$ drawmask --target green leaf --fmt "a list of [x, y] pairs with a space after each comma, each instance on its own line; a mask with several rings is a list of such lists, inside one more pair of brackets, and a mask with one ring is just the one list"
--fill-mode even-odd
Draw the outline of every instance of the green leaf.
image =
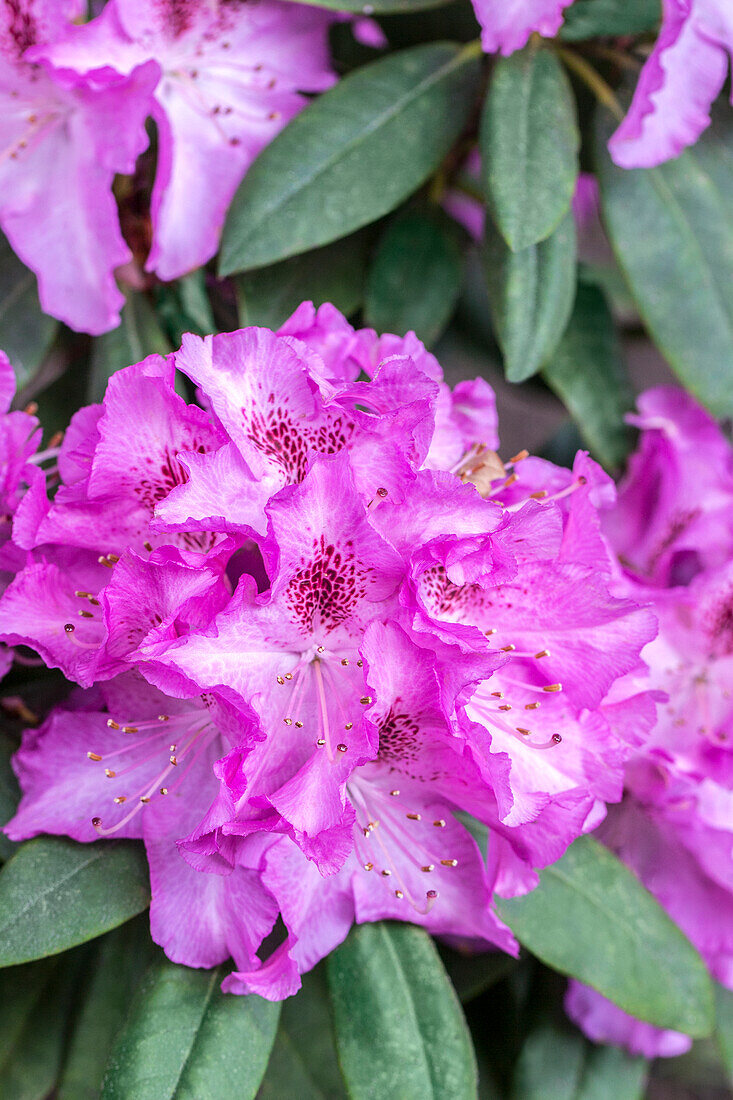
[[572, 215], [568, 215], [547, 240], [516, 253], [512, 252], [496, 230], [487, 223], [484, 252], [484, 261], [487, 289], [495, 332], [503, 353], [506, 376], [509, 381], [521, 382], [535, 374], [555, 351], [571, 314], [576, 286], [576, 231]]
[[454, 310], [461, 288], [463, 269], [462, 239], [456, 224], [438, 209], [419, 208], [410, 210], [389, 224], [379, 242], [366, 283], [365, 316], [366, 323], [378, 331], [403, 335], [412, 329], [426, 345], [431, 345], [444, 330]]
[[224, 994], [218, 989], [224, 975], [222, 967], [207, 972], [175, 965], [165, 960], [152, 966], [137, 991], [126, 1024], [108, 1065], [102, 1095], [103, 1100], [248, 1100], [256, 1096], [275, 1036], [280, 1007], [255, 995], [244, 997]]
[[580, 139], [573, 94], [562, 66], [553, 53], [533, 45], [497, 61], [485, 105], [480, 128], [483, 186], [491, 213], [503, 237], [513, 251], [518, 252], [546, 239], [557, 227], [569, 210], [578, 174], [578, 152]]
[[394, 209], [435, 171], [466, 124], [478, 85], [480, 65], [475, 49], [444, 43], [415, 47], [374, 62], [348, 75], [296, 117], [258, 157], [238, 189], [225, 223], [221, 253], [221, 272], [225, 275], [270, 264], [345, 236]]
[[96, 937], [125, 922], [147, 907], [149, 900], [148, 869], [142, 846], [131, 842], [109, 841], [83, 845], [64, 838], [42, 836], [24, 843], [0, 871], [0, 966], [10, 966], [57, 953]]
[[[16, 742], [4, 731], [0, 729], [0, 823], [6, 824], [14, 814], [20, 798], [20, 790], [18, 782], [11, 765], [11, 758], [18, 746]], [[10, 858], [18, 846], [0, 831], [0, 860], [6, 860]]]
[[731, 1084], [733, 1085], [733, 991], [716, 984], [715, 988], [716, 1006], [716, 1040]]
[[547, 1022], [537, 1027], [527, 1037], [516, 1065], [512, 1086], [512, 1100], [628, 1100], [641, 1100], [648, 1068], [647, 1062], [643, 1058], [633, 1057], [618, 1048], [595, 1046], [585, 1041], [578, 1032]]
[[540, 872], [540, 886], [522, 898], [496, 899], [497, 910], [520, 941], [546, 964], [593, 987], [626, 1012], [659, 1027], [678, 1030], [693, 1036], [709, 1035], [713, 1025], [712, 987], [707, 969], [694, 947], [637, 879], [610, 851], [588, 836], [575, 841], [560, 861]]
[[143, 915], [101, 938], [90, 965], [91, 978], [70, 1040], [58, 1090], [58, 1100], [97, 1100], [101, 1092], [103, 1076], [110, 1052], [125, 1020], [132, 996], [151, 960], [154, 948], [150, 935], [147, 915]]
[[601, 35], [629, 35], [654, 30], [661, 20], [661, 0], [576, 0], [566, 11], [563, 25], [560, 31], [560, 37], [567, 41], [577, 41]]
[[281, 1100], [288, 1097], [296, 1097], [300, 1100], [341, 1100], [346, 1094], [337, 1059], [324, 967], [320, 966], [303, 977], [303, 986], [296, 996], [287, 999], [283, 1004], [278, 1032], [265, 1076], [258, 1094], [258, 1100]]
[[430, 937], [417, 926], [395, 923], [381, 923], [356, 926], [342, 945], [328, 958], [328, 970], [340, 1063], [352, 1100], [378, 1100], [383, 1097], [398, 1097], [402, 1100], [461, 1100], [476, 1097], [477, 1071], [470, 1036], [457, 998]]
[[630, 444], [630, 434], [623, 417], [633, 405], [633, 397], [615, 327], [603, 293], [598, 287], [581, 282], [578, 287], [574, 310], [567, 328], [555, 352], [543, 370], [543, 377], [567, 407], [577, 424], [585, 443], [597, 459], [609, 469], [618, 468], [627, 456]]
[[43, 312], [38, 297], [36, 277], [22, 263], [15, 254], [6, 238], [0, 233], [0, 346], [7, 354], [15, 370], [18, 390], [26, 385], [40, 366], [53, 341], [58, 328], [58, 322]]
[[155, 288], [156, 306], [158, 321], [164, 324], [173, 347], [177, 348], [181, 345], [183, 333], [191, 332], [203, 336], [218, 331], [206, 287], [206, 272], [201, 268], [190, 273], [174, 283], [162, 284]]
[[79, 958], [73, 955], [63, 959], [0, 971], [0, 1096], [15, 1100], [45, 1100], [54, 1087], [61, 1063], [72, 996], [78, 973]]
[[240, 275], [236, 279], [238, 293], [240, 320], [241, 325], [259, 325], [275, 329], [279, 328], [303, 301], [311, 300], [317, 307], [329, 301], [348, 317], [362, 305], [366, 264], [367, 238], [364, 233], [359, 233], [273, 265]]
[[603, 217], [615, 253], [649, 333], [685, 386], [717, 416], [733, 415], [733, 191], [730, 187], [730, 175], [733, 170], [733, 121], [719, 117], [702, 136], [696, 146], [658, 168], [630, 170], [615, 167], [605, 147], [612, 123], [605, 119], [598, 128], [598, 163]]
[[102, 400], [110, 377], [118, 370], [140, 361], [151, 353], [168, 354], [171, 350], [171, 345], [161, 327], [154, 311], [146, 296], [139, 292], [130, 292], [121, 312], [121, 324], [115, 329], [95, 339], [92, 346], [91, 367], [89, 386], [89, 402], [98, 402]]

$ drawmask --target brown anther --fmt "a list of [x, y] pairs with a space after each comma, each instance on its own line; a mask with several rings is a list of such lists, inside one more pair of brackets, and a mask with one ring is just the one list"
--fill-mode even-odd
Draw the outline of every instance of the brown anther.
[[105, 774], [107, 778], [112, 778], [116, 777], [116, 772], [108, 768], [105, 769]]
[[394, 789], [389, 792], [391, 796], [395, 797], [399, 796], [400, 792], [399, 789]]
[[102, 822], [100, 817], [93, 817], [92, 820], [91, 824], [92, 822], [93, 827], [97, 828], [100, 826]]
[[288, 726], [292, 725], [293, 720], [289, 717], [287, 717], [283, 719], [284, 725]]
[[431, 865], [426, 865], [421, 867], [421, 871], [425, 873], [433, 872], [434, 868], [434, 864], [429, 864]]
[[491, 628], [484, 631], [485, 636], [491, 636], [497, 633], [497, 629], [495, 628]]
[[395, 897], [398, 899], [402, 899], [404, 896], [403, 892], [399, 889], [395, 890]]
[[458, 865], [458, 861], [454, 859], [441, 859], [440, 863], [444, 866], [455, 867]]
[[344, 753], [347, 751], [347, 745], [343, 743], [339, 743], [337, 746], [337, 751]]
[[563, 740], [561, 735], [556, 733], [552, 735], [552, 740], [554, 744], [558, 744], [562, 743], [562, 739]]
[[381, 875], [385, 877], [390, 877], [392, 872], [388, 869], [384, 869], [381, 871]]
[[550, 693], [559, 692], [562, 690], [562, 686], [559, 682], [555, 684], [547, 685], [542, 686], [542, 691]]
[[524, 705], [524, 709], [534, 710], [539, 708], [541, 704], [538, 702], [533, 702]]
[[505, 488], [510, 486], [515, 483], [518, 479], [518, 475], [515, 473], [511, 473], [504, 482], [503, 487]]
[[122, 726], [122, 732], [129, 733], [139, 733], [139, 728], [135, 726], [129, 725], [125, 725], [127, 726]]
[[379, 487], [376, 491], [377, 495], [382, 499], [386, 498], [388, 495], [388, 489], [384, 487]]
[[168, 794], [168, 788], [166, 787], [161, 787], [160, 790], [160, 794], [164, 796]]
[[501, 711], [509, 711], [512, 709], [511, 705], [507, 704], [502, 704], [497, 708]]
[[89, 603], [94, 606], [100, 606], [100, 601], [96, 598], [95, 597], [91, 595], [87, 597]]
[[170, 764], [174, 766], [178, 766], [178, 761], [175, 755], [170, 755], [169, 760]]
[[372, 862], [368, 862], [363, 865], [365, 870], [367, 871], [371, 871], [373, 869], [374, 865]]
[[81, 617], [88, 619], [93, 619], [93, 614], [87, 610], [81, 609], [76, 613]]
[[113, 563], [108, 560], [106, 556], [101, 556], [97, 559], [99, 564], [103, 565], [109, 568], [113, 568]]
[[510, 459], [510, 463], [517, 463], [525, 459], [529, 456], [528, 450], [523, 449]]
[[499, 698], [504, 698], [504, 692], [500, 691], [494, 691], [496, 692], [491, 692], [492, 697]]
[[361, 705], [367, 706], [371, 704], [373, 700], [371, 696], [364, 696], [359, 699]]
[[126, 796], [117, 796], [112, 800], [116, 804], [121, 804], [125, 802], [126, 800]]
[[110, 718], [106, 722], [107, 727], [115, 730], [119, 730], [120, 726], [117, 722]]
[[532, 731], [526, 728], [516, 727], [516, 731], [523, 736], [530, 736]]
[[516, 650], [516, 645], [510, 644], [499, 648], [501, 652], [511, 652]]
[[432, 822], [434, 827], [442, 828], [446, 826], [446, 821], [443, 819], [437, 819]]
[[148, 796], [141, 796], [140, 798], [140, 802], [144, 804], [146, 804], [150, 802], [150, 797]]
[[283, 677], [284, 676], [278, 675], [276, 679], [277, 679], [277, 683], [282, 686], [285, 682], [285, 681]]
[[170, 715], [161, 714], [157, 716], [157, 720], [160, 722], [166, 722], [170, 720]]
[[24, 412], [29, 415], [35, 415], [38, 411], [38, 404], [34, 401], [30, 401], [25, 407]]
[[540, 490], [530, 494], [530, 499], [538, 499], [536, 500], [544, 499], [548, 495], [546, 490]]
[[153, 547], [151, 543], [149, 541], [145, 541], [143, 545], [145, 549], [149, 552], [153, 552]]
[[550, 650], [544, 649], [534, 654], [535, 659], [541, 659], [550, 656]]
[[116, 564], [119, 560], [119, 556], [113, 553], [108, 553], [106, 556], [107, 561], [111, 562], [112, 564]]
[[342, 666], [347, 667], [349, 663], [348, 658], [342, 658], [341, 663]]
[[101, 761], [102, 755], [89, 751], [87, 753], [87, 758], [93, 761]]
[[294, 724], [296, 728], [300, 729], [303, 728], [303, 722], [299, 720], [296, 720]]
[[74, 593], [77, 598], [90, 598], [91, 593], [84, 591], [78, 590]]
[[291, 674], [290, 672], [285, 674], [285, 680], [292, 680], [292, 672]]
[[406, 818], [410, 820], [419, 821], [421, 820], [421, 815], [418, 813], [407, 813]]
[[268, 114], [267, 118], [271, 121], [275, 121], [281, 117], [281, 113], [277, 111], [273, 111]]
[[363, 663], [362, 659], [358, 659], [356, 663], [359, 668], [363, 667]]
[[326, 742], [324, 738], [318, 738], [316, 744], [320, 747], [325, 746]]
[[349, 722], [345, 723], [344, 728], [346, 731], [350, 731], [353, 727], [353, 723], [352, 722]]
[[64, 629], [66, 633], [71, 634], [75, 632], [75, 627], [73, 623], [68, 623], [64, 625]]

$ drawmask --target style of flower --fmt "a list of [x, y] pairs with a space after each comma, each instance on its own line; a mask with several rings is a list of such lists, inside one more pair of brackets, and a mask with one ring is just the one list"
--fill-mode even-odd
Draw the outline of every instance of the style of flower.
[[[632, 598], [651, 599], [660, 624], [659, 635], [642, 652], [649, 669], [645, 683], [668, 701], [659, 706], [657, 723], [643, 748], [626, 765], [626, 797], [599, 829], [599, 837], [628, 864], [701, 952], [716, 980], [733, 988], [733, 566], [730, 495], [733, 448], [712, 419], [683, 392], [665, 389], [647, 392], [639, 399], [641, 439], [619, 493], [618, 507], [607, 516], [606, 530], [625, 570], [620, 584]], [[571, 987], [567, 1010], [594, 1039], [619, 1043], [648, 1056], [676, 1054], [689, 1047], [691, 1039], [678, 1033], [660, 1032], [625, 1015], [588, 989]]]
[[94, 61], [86, 75], [33, 58], [31, 53], [62, 35], [78, 5], [62, 0], [1, 0], [0, 13], [0, 226], [18, 255], [38, 276], [40, 301], [45, 311], [79, 330], [98, 335], [117, 324], [124, 299], [115, 282], [114, 269], [128, 261], [131, 255], [121, 235], [112, 185], [115, 174], [133, 172], [137, 156], [148, 143], [144, 124], [159, 71], [155, 63], [132, 65], [124, 76]]
[[710, 122], [711, 107], [725, 83], [733, 50], [733, 12], [727, 0], [662, 0], [662, 26], [655, 45], [641, 72], [631, 105], [625, 118], [609, 142], [609, 149], [614, 162], [625, 168], [652, 167], [679, 155], [685, 148], [693, 144]]
[[74, 29], [41, 53], [56, 66], [83, 72], [104, 64], [125, 75], [142, 63], [154, 63], [160, 76], [148, 105], [158, 128], [157, 165], [151, 208], [153, 239], [146, 266], [164, 280], [172, 280], [205, 263], [216, 251], [225, 215], [238, 185], [256, 156], [307, 102], [301, 93], [325, 90], [335, 79], [330, 67], [327, 32], [334, 15], [309, 6], [268, 0], [254, 4], [234, 4], [221, 0], [110, 0], [95, 20]]

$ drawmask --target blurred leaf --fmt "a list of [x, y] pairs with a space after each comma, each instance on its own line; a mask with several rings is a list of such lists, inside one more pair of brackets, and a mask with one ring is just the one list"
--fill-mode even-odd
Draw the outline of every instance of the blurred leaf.
[[267, 265], [340, 238], [388, 213], [424, 182], [440, 164], [467, 121], [479, 82], [480, 64], [474, 50], [444, 43], [421, 46], [390, 55], [352, 72], [293, 119], [256, 160], [237, 191], [225, 223], [221, 252], [221, 273], [226, 274]]
[[96, 937], [125, 922], [147, 907], [150, 899], [147, 862], [141, 844], [111, 840], [83, 846], [66, 838], [41, 836], [24, 843], [0, 871], [0, 966], [9, 966], [57, 953]]
[[603, 292], [596, 286], [579, 282], [573, 315], [559, 344], [543, 371], [543, 377], [564, 403], [577, 423], [584, 441], [596, 458], [608, 469], [618, 468], [629, 453], [630, 434], [623, 417], [633, 406], [633, 395], [627, 375], [620, 344]]
[[72, 995], [78, 974], [79, 958], [69, 954], [62, 959], [0, 971], [0, 1096], [13, 1100], [44, 1100], [55, 1086], [61, 1062]]
[[173, 347], [178, 348], [181, 344], [183, 334], [189, 332], [202, 336], [216, 332], [216, 325], [206, 286], [206, 273], [201, 267], [173, 283], [162, 284], [156, 288], [156, 308], [159, 321], [163, 322]]
[[147, 297], [141, 292], [129, 292], [121, 313], [121, 324], [115, 329], [95, 339], [92, 346], [91, 367], [88, 398], [90, 402], [102, 401], [110, 377], [118, 370], [142, 360], [148, 355], [154, 353], [165, 355], [171, 351], [171, 346]]
[[733, 190], [729, 185], [733, 162], [733, 125], [728, 112], [724, 119], [719, 115], [693, 148], [656, 169], [621, 170], [611, 162], [605, 145], [611, 129], [609, 118], [599, 124], [597, 150], [603, 216], [611, 243], [649, 333], [685, 386], [717, 416], [733, 415]]
[[471, 0], [452, 0], [441, 7], [419, 12], [394, 14], [380, 14], [379, 22], [393, 50], [431, 41], [439, 41], [468, 42], [477, 38], [480, 30]]
[[466, 1004], [506, 977], [516, 964], [517, 960], [500, 951], [486, 952], [479, 954], [464, 954], [456, 950], [440, 945], [439, 953], [456, 992], [462, 1003]]
[[[17, 744], [4, 730], [0, 730], [0, 824], [5, 825], [14, 814], [20, 798], [20, 790], [18, 782], [11, 765], [11, 758], [17, 748]], [[17, 844], [11, 842], [5, 834], [0, 831], [0, 860], [6, 860], [10, 858], [17, 848]]]
[[609, 851], [589, 836], [576, 840], [559, 862], [540, 871], [540, 887], [523, 897], [496, 900], [496, 909], [524, 945], [550, 967], [590, 985], [626, 1012], [659, 1027], [678, 1030], [693, 1036], [708, 1035], [713, 1027], [712, 989], [709, 974], [697, 951], [635, 876]]
[[366, 6], [362, 0], [290, 0], [290, 2], [298, 2], [310, 4], [319, 7], [338, 11], [353, 12], [359, 15], [386, 12], [408, 12], [441, 6], [449, 2], [449, 0], [374, 0]]
[[716, 1005], [716, 1038], [726, 1069], [731, 1084], [733, 1085], [733, 992], [719, 985], [715, 985]]
[[585, 1042], [580, 1034], [546, 1023], [531, 1031], [525, 1041], [515, 1068], [511, 1091], [512, 1100], [575, 1100], [581, 1076]]
[[430, 937], [420, 927], [396, 923], [364, 924], [354, 927], [345, 942], [328, 958], [328, 971], [340, 1064], [352, 1100], [375, 1100], [382, 1097], [398, 1097], [402, 1100], [464, 1100], [476, 1096], [477, 1070], [470, 1036], [457, 998]]
[[296, 996], [287, 999], [283, 1004], [279, 1028], [264, 1080], [258, 1094], [258, 1100], [282, 1100], [289, 1097], [306, 1100], [341, 1100], [347, 1095], [338, 1064], [324, 968], [320, 966], [303, 977], [303, 986]]
[[552, 51], [532, 45], [496, 62], [481, 121], [480, 140], [484, 192], [497, 227], [512, 250], [518, 252], [546, 239], [558, 226], [569, 210], [578, 174], [578, 152], [580, 140], [573, 94], [562, 66]]
[[439, 209], [411, 209], [390, 223], [379, 241], [366, 283], [365, 322], [379, 332], [388, 332], [402, 335], [411, 330], [429, 347], [445, 328], [454, 310], [461, 288], [463, 265], [461, 234], [455, 223]]
[[586, 1043], [585, 1059], [580, 1082], [574, 1100], [641, 1100], [645, 1092], [645, 1085], [649, 1067], [647, 1061], [641, 1057], [635, 1057], [620, 1048], [608, 1046], [597, 1046]]
[[148, 919], [145, 915], [118, 928], [102, 938], [91, 961], [91, 978], [69, 1043], [58, 1091], [58, 1100], [96, 1100], [100, 1096], [105, 1067], [111, 1050], [125, 1020], [132, 996], [150, 962], [155, 947], [150, 937]]
[[654, 30], [661, 20], [661, 0], [576, 0], [565, 12], [564, 22], [559, 36], [567, 41], [575, 41], [602, 35], [629, 35]]
[[222, 967], [208, 971], [177, 966], [165, 960], [152, 966], [136, 992], [126, 1024], [110, 1060], [104, 1080], [103, 1100], [249, 1100], [257, 1094], [275, 1036], [280, 1007], [253, 994], [245, 997], [224, 994], [218, 989], [224, 975]]
[[496, 230], [487, 223], [484, 253], [486, 281], [494, 328], [503, 353], [507, 380], [520, 383], [535, 374], [554, 352], [566, 326], [572, 310], [576, 284], [576, 234], [574, 221], [570, 213], [547, 240], [516, 253], [511, 251]]
[[26, 385], [39, 367], [50, 347], [58, 328], [58, 322], [43, 312], [39, 302], [36, 279], [32, 272], [25, 267], [12, 250], [6, 238], [0, 232], [0, 348], [6, 352], [15, 370], [18, 390]]
[[347, 316], [356, 311], [362, 303], [366, 262], [367, 239], [363, 232], [341, 239], [323, 247], [263, 268], [236, 277], [241, 325], [259, 325], [275, 329], [279, 328], [303, 301], [312, 300], [317, 307], [328, 301]]

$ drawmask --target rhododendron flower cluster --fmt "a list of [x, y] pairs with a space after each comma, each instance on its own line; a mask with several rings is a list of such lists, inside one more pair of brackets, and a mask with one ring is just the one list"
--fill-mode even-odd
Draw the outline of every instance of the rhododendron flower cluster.
[[[624, 764], [654, 722], [654, 701], [641, 680], [640, 651], [656, 635], [655, 617], [635, 599], [617, 595], [598, 513], [615, 498], [612, 482], [583, 452], [570, 471], [520, 453], [504, 464], [499, 457], [493, 392], [481, 379], [448, 389], [438, 363], [412, 333], [403, 338], [353, 329], [333, 307], [303, 304], [277, 334], [259, 327], [203, 338], [188, 335], [174, 356], [149, 358], [112, 376], [103, 404], [82, 409], [74, 416], [58, 456], [59, 487], [50, 498], [42, 478], [33, 478], [15, 513], [12, 537], [28, 558], [0, 600], [0, 638], [31, 647], [83, 688], [26, 735], [14, 761], [24, 796], [6, 832], [16, 840], [47, 831], [80, 839], [143, 837], [152, 873], [152, 934], [174, 961], [204, 967], [234, 957], [224, 988], [278, 999], [296, 991], [303, 973], [344, 939], [352, 923], [391, 917], [516, 953], [516, 943], [493, 909], [492, 894], [516, 895], [536, 886], [536, 869], [556, 860], [575, 837], [597, 825], [621, 794]], [[200, 404], [187, 403], [173, 388], [176, 370], [195, 385]], [[269, 957], [260, 948], [279, 915], [285, 932]], [[460, 812], [488, 831], [487, 851], [474, 838]]]
[[[620, 587], [629, 598], [652, 602], [660, 624], [659, 634], [644, 650], [649, 686], [664, 698], [652, 736], [627, 764], [625, 802], [612, 810], [598, 834], [638, 875], [700, 951], [716, 980], [733, 989], [733, 524], [733, 447], [710, 417], [683, 390], [657, 389], [643, 394], [635, 421], [643, 433], [615, 508], [606, 516], [606, 531], [624, 572]], [[691, 1039], [676, 1032], [662, 1032], [630, 1017], [592, 991], [573, 984], [566, 999], [569, 1014], [597, 1041], [620, 1043], [648, 1056], [677, 1054], [689, 1048]]]

